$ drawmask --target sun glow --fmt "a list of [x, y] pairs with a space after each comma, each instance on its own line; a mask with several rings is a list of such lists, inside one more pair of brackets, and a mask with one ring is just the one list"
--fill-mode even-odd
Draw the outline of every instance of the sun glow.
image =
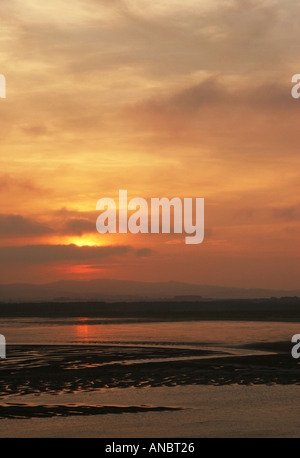
[[64, 240], [64, 244], [71, 245], [71, 244], [75, 245], [79, 247], [90, 246], [90, 247], [97, 246], [103, 246], [107, 244], [103, 242], [103, 238], [94, 235], [88, 236], [90, 235], [85, 235], [81, 237], [80, 236], [74, 237], [68, 237]]

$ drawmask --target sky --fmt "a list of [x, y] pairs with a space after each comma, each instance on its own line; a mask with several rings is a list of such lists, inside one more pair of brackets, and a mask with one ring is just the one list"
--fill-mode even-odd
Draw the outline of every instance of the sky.
[[[66, 279], [109, 278], [150, 281], [172, 280], [214, 285], [294, 289], [299, 287], [299, 230], [300, 226], [299, 131], [300, 100], [291, 98], [291, 77], [300, 71], [299, 51], [300, 31], [298, 22], [300, 5], [297, 0], [137, 0], [56, 0], [46, 3], [35, 0], [1, 0], [0, 35], [0, 73], [6, 76], [7, 98], [0, 101], [0, 283], [41, 283]], [[205, 240], [200, 245], [185, 245], [183, 236], [176, 234], [100, 234], [96, 231], [97, 201], [104, 196], [117, 200], [119, 188], [128, 190], [128, 197], [181, 197], [205, 198]]]

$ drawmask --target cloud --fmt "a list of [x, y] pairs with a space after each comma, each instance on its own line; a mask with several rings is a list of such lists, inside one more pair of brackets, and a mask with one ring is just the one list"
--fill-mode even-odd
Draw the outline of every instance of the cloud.
[[43, 245], [11, 246], [4, 246], [0, 247], [0, 264], [12, 264], [17, 263], [32, 264], [55, 263], [64, 262], [71, 263], [84, 262], [93, 264], [98, 263], [100, 259], [118, 256], [124, 256], [131, 253], [139, 257], [151, 255], [151, 250], [145, 248], [136, 250], [130, 246], [78, 246], [73, 244], [67, 245]]
[[[74, 0], [70, 9], [57, 0], [46, 8], [37, 7], [33, 3], [11, 0], [3, 9], [4, 19], [7, 25], [8, 34], [11, 28], [14, 32], [10, 51], [15, 53], [16, 58], [33, 62], [40, 61], [45, 64], [45, 70], [49, 68], [46, 64], [56, 65], [58, 71], [66, 70], [74, 72], [113, 71], [131, 66], [135, 67], [136, 72], [159, 76], [189, 73], [199, 70], [241, 72], [273, 68], [297, 57], [297, 47], [294, 46], [298, 31], [298, 4], [293, 0], [285, 0], [284, 8], [279, 0], [231, 0], [226, 2], [213, 0], [207, 2], [190, 0], [180, 4], [177, 0], [171, 0], [155, 2], [130, 0], [103, 2], [92, 0]], [[30, 54], [24, 52], [30, 48]]]
[[105, 246], [101, 247], [91, 246], [84, 246], [80, 247], [73, 244], [69, 245], [40, 245], [12, 246], [0, 247], [0, 263], [3, 264], [19, 263], [32, 264], [36, 263], [69, 262], [98, 261], [98, 260], [112, 256], [123, 256], [129, 253], [133, 249], [129, 246]]
[[[12, 105], [7, 106], [4, 118], [10, 116], [9, 124], [15, 127], [4, 141], [15, 143], [17, 137], [18, 149], [24, 150], [25, 161], [28, 155], [37, 157], [42, 170], [44, 165], [41, 150], [45, 150], [54, 157], [68, 161], [70, 148], [75, 164], [84, 152], [86, 159], [95, 162], [109, 151], [126, 153], [159, 145], [163, 148], [190, 147], [211, 147], [213, 133], [225, 138], [224, 149], [238, 151], [238, 141], [249, 143], [250, 154], [261, 146], [258, 141], [253, 144], [255, 135], [259, 134], [260, 116], [252, 118], [242, 111], [243, 106], [255, 107], [250, 97], [256, 97], [256, 107], [273, 106], [278, 117], [276, 124], [282, 124], [281, 129], [274, 129], [280, 141], [274, 140], [275, 147], [282, 147], [283, 140], [295, 126], [295, 121], [288, 130], [286, 126], [291, 115], [284, 109], [281, 117], [278, 110], [289, 103], [290, 70], [297, 60], [298, 4], [293, 0], [286, 0], [284, 8], [278, 0], [255, 0], [203, 1], [189, 0], [183, 4], [176, 0], [155, 2], [128, 0], [98, 2], [94, 0], [74, 0], [71, 8], [57, 0], [43, 9], [33, 2], [10, 1], [2, 8], [6, 25], [2, 48], [11, 72], [9, 79]], [[216, 77], [232, 78], [240, 86], [240, 80], [255, 81], [260, 85], [269, 80], [262, 92], [229, 91], [218, 85]], [[145, 104], [135, 111], [128, 109], [122, 118], [115, 115], [126, 104], [144, 100]], [[270, 90], [275, 76], [287, 82], [286, 88]], [[235, 143], [227, 138], [230, 132], [239, 124]], [[191, 85], [206, 75], [213, 75], [214, 80]], [[159, 102], [151, 106], [147, 101], [155, 93]], [[292, 135], [290, 148], [297, 149], [296, 140]], [[197, 119], [189, 119], [193, 110], [197, 113]], [[132, 129], [128, 128], [128, 114], [132, 119]], [[177, 90], [189, 84], [191, 88]], [[25, 110], [27, 124], [23, 126]], [[18, 61], [18, 73], [14, 70]], [[250, 131], [253, 123], [254, 136]], [[242, 128], [242, 139], [238, 136]], [[270, 132], [267, 127], [265, 138]]]
[[148, 147], [151, 145], [151, 153], [155, 153], [155, 146], [159, 155], [161, 147], [174, 157], [187, 158], [181, 151], [193, 151], [195, 160], [203, 158], [199, 153], [199, 149], [209, 152], [209, 157], [226, 157], [227, 162], [232, 158], [274, 156], [282, 158], [283, 150], [285, 157], [298, 156], [299, 152], [298, 121], [298, 106], [290, 95], [291, 85], [289, 81], [285, 84], [264, 81], [259, 83], [235, 84], [221, 77], [215, 76], [166, 96], [155, 97], [127, 107], [122, 114], [123, 122], [128, 125], [132, 132], [139, 132], [139, 141]]
[[86, 219], [80, 218], [75, 218], [68, 221], [67, 222], [64, 226], [62, 230], [62, 232], [67, 234], [74, 235], [82, 235], [86, 233], [92, 233], [96, 231], [96, 225], [95, 220], [91, 221]]
[[24, 132], [30, 136], [34, 137], [45, 136], [49, 135], [50, 133], [47, 127], [43, 125], [28, 125], [30, 126], [25, 126], [22, 128]]
[[48, 215], [47, 224], [40, 221], [41, 218], [36, 219], [17, 214], [0, 214], [0, 236], [5, 237], [33, 237], [47, 235], [76, 235], [80, 236], [84, 234], [96, 233], [96, 212], [89, 212], [69, 211], [65, 209], [53, 213], [52, 215]]
[[22, 216], [18, 215], [0, 214], [0, 237], [19, 237], [38, 236], [45, 235], [53, 233], [52, 229], [46, 225]]
[[[89, 45], [85, 50], [81, 67], [77, 65], [78, 71], [84, 71], [86, 67], [91, 71], [101, 69], [114, 64], [116, 69], [127, 61], [127, 65], [135, 65], [138, 71], [143, 71], [149, 75], [175, 75], [200, 70], [241, 72], [273, 69], [296, 57], [294, 41], [297, 35], [297, 25], [298, 4], [293, 0], [286, 0], [284, 8], [278, 0], [231, 0], [226, 2], [213, 0], [203, 2], [190, 0], [180, 4], [177, 0], [156, 2], [128, 0], [113, 2], [109, 5], [105, 3], [105, 11], [110, 14], [109, 24], [103, 18], [104, 11], [103, 4], [93, 0], [88, 3], [93, 17], [91, 21], [95, 26], [85, 31]], [[111, 44], [111, 53], [100, 52], [92, 43], [99, 43], [101, 39]], [[120, 53], [120, 59], [111, 59], [116, 53]], [[100, 55], [105, 58], [102, 65]], [[290, 33], [286, 33], [287, 26]], [[79, 49], [83, 44], [79, 43]]]
[[19, 191], [36, 194], [39, 193], [45, 193], [49, 192], [49, 190], [39, 185], [31, 179], [26, 177], [22, 178], [8, 174], [2, 174], [0, 177], [0, 192], [15, 191]]
[[294, 222], [299, 221], [300, 223], [300, 204], [296, 205], [288, 205], [282, 206], [275, 208], [272, 209], [272, 215], [275, 220], [284, 221], [289, 221]]
[[151, 256], [153, 254], [153, 250], [152, 250], [148, 248], [144, 248], [136, 250], [136, 256], [140, 257], [144, 257]]
[[298, 108], [290, 94], [291, 85], [289, 81], [285, 85], [271, 81], [266, 81], [262, 82], [243, 85], [239, 84], [236, 86], [219, 76], [214, 76], [206, 79], [197, 84], [184, 88], [168, 96], [163, 96], [147, 100], [136, 104], [131, 107], [133, 113], [146, 114], [152, 112], [156, 114], [162, 113], [169, 116], [180, 115], [184, 116], [189, 115], [193, 116], [198, 113], [200, 117], [204, 110], [218, 109], [224, 108], [232, 110], [243, 107], [254, 110], [261, 109], [268, 111], [274, 109], [279, 112], [283, 109], [290, 110], [294, 113], [298, 112]]

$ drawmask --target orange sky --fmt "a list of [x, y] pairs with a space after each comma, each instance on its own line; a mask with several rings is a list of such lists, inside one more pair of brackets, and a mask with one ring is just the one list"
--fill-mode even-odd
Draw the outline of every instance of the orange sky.
[[[292, 0], [228, 0], [159, 0], [75, 0], [71, 2], [56, 0], [45, 4], [37, 0], [3, 0], [1, 4], [0, 71], [7, 79], [7, 99], [0, 99], [0, 283], [23, 282], [38, 283], [67, 278], [89, 279], [102, 277], [144, 280], [178, 280], [207, 284], [248, 287], [299, 288], [299, 149], [299, 127], [300, 101], [291, 97], [291, 76], [300, 71], [298, 54], [299, 32], [299, 2]], [[200, 245], [185, 245], [183, 237], [160, 235], [99, 235], [96, 230], [96, 202], [102, 197], [118, 198], [118, 189], [128, 189], [128, 197], [205, 197], [205, 242]]]

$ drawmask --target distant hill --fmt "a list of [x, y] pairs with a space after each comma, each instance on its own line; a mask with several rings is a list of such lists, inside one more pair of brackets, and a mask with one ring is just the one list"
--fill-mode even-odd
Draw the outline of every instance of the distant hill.
[[76, 301], [80, 302], [93, 301], [106, 301], [110, 302], [127, 301], [131, 302], [140, 301], [189, 300], [198, 301], [210, 299], [246, 299], [294, 296], [300, 296], [300, 289], [291, 291], [282, 290], [254, 289], [249, 289], [193, 284], [172, 281], [166, 282], [143, 282], [107, 279], [98, 279], [87, 281], [62, 281], [44, 284], [0, 284], [0, 302], [41, 302], [45, 301], [58, 302], [69, 302]]

